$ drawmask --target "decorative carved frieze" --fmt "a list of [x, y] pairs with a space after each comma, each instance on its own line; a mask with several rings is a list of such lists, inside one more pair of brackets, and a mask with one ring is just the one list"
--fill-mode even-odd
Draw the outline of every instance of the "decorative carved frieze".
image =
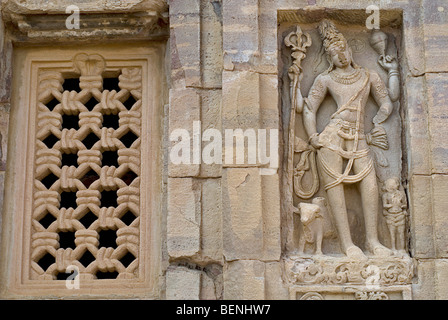
[[[48, 40], [64, 42], [78, 40], [93, 40], [97, 39], [106, 40], [111, 38], [118, 39], [122, 38], [155, 39], [167, 37], [168, 7], [166, 0], [133, 0], [129, 1], [115, 0], [93, 0], [76, 3], [66, 0], [53, 1], [39, 0], [30, 1], [10, 0], [4, 3], [2, 12], [4, 21], [9, 28], [11, 36], [17, 41], [39, 41]], [[74, 13], [73, 4], [79, 15], [79, 28], [68, 28], [65, 21]]]
[[412, 300], [411, 286], [391, 286], [380, 289], [374, 289], [361, 285], [349, 285], [347, 286], [329, 286], [325, 287], [319, 286], [292, 286], [290, 289], [290, 299], [295, 300]]
[[296, 285], [341, 285], [350, 284], [379, 286], [404, 285], [410, 284], [415, 273], [413, 261], [411, 258], [399, 258], [395, 257], [385, 258], [372, 258], [367, 261], [362, 261], [350, 259], [346, 257], [313, 256], [307, 257], [286, 257], [284, 260], [284, 270], [288, 283]]

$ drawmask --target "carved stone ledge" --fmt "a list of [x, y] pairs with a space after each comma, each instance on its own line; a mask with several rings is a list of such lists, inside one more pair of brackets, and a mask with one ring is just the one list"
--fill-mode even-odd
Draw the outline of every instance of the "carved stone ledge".
[[[345, 25], [365, 25], [366, 18], [367, 16], [365, 7], [354, 9], [339, 9], [317, 6], [310, 6], [303, 9], [282, 9], [278, 11], [278, 23], [290, 22], [300, 24], [314, 23], [323, 19], [329, 19]], [[391, 7], [380, 11], [380, 22], [381, 28], [390, 27], [397, 27], [402, 25], [402, 10], [398, 8], [393, 8]], [[386, 7], [381, 5], [382, 9]]]
[[79, 8], [81, 12], [96, 13], [108, 13], [127, 12], [150, 11], [157, 12], [161, 14], [167, 10], [167, 4], [166, 0], [90, 0], [79, 2], [74, 2], [70, 0], [5, 0], [3, 6], [5, 10], [19, 14], [46, 14], [65, 13], [66, 8], [71, 5], [75, 5]]
[[65, 42], [73, 40], [93, 40], [113, 38], [138, 39], [156, 39], [168, 36], [168, 6], [166, 0], [132, 0], [128, 1], [118, 0], [92, 0], [77, 4], [80, 15], [80, 29], [67, 29], [66, 20], [71, 14], [66, 12], [66, 8], [74, 3], [69, 0], [57, 0], [53, 1], [39, 0], [26, 1], [20, 0], [7, 0], [3, 5], [2, 10], [3, 18], [11, 36], [16, 41], [43, 41], [47, 40]]
[[369, 285], [381, 287], [385, 286], [410, 285], [414, 274], [414, 263], [412, 258], [408, 257], [386, 257], [388, 258], [371, 257], [366, 261], [353, 260], [345, 256], [336, 257], [330, 256], [296, 257], [291, 256], [284, 258], [283, 263], [285, 273], [288, 283], [292, 285], [344, 285], [348, 284], [361, 285]]
[[410, 285], [404, 286], [396, 286], [384, 287], [380, 289], [374, 289], [367, 286], [330, 286], [326, 287], [314, 286], [292, 286], [289, 291], [291, 300], [336, 300], [334, 299], [343, 300], [412, 300], [412, 290]]

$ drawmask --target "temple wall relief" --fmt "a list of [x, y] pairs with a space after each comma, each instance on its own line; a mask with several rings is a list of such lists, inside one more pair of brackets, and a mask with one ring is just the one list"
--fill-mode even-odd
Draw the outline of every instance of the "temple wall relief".
[[[393, 285], [410, 285], [413, 275], [413, 262], [409, 255], [409, 225], [407, 200], [403, 185], [407, 178], [403, 171], [402, 82], [401, 32], [398, 19], [384, 23], [381, 29], [368, 30], [365, 25], [347, 22], [347, 11], [312, 19], [304, 12], [293, 21], [285, 21], [279, 28], [279, 38], [284, 39], [281, 45], [280, 74], [282, 85], [282, 109], [285, 132], [283, 193], [284, 197], [283, 233], [284, 239], [284, 276], [291, 285], [321, 285], [324, 290], [330, 284], [376, 285], [376, 289]], [[399, 288], [403, 298], [408, 297], [403, 290]]]

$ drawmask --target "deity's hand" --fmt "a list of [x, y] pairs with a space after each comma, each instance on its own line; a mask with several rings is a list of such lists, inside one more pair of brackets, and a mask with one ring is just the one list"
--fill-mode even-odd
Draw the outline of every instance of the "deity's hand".
[[378, 60], [378, 62], [381, 66], [384, 69], [389, 72], [389, 71], [394, 70], [398, 70], [398, 62], [396, 58], [392, 56], [388, 55], [384, 56], [385, 55], [381, 55]]
[[377, 114], [373, 119], [374, 126], [375, 125], [377, 125], [386, 121], [389, 115], [389, 113], [381, 108], [380, 109]]
[[311, 135], [309, 139], [309, 144], [312, 148], [316, 149], [316, 150], [321, 148], [323, 146], [319, 141], [319, 135], [316, 133], [315, 133]]
[[373, 145], [385, 150], [389, 149], [389, 145], [386, 131], [385, 130], [382, 126], [375, 125], [371, 132], [366, 135], [366, 140], [369, 145]]
[[304, 75], [301, 69], [298, 65], [294, 64], [288, 69], [288, 74], [291, 82], [292, 81], [296, 80], [300, 83], [302, 80]]

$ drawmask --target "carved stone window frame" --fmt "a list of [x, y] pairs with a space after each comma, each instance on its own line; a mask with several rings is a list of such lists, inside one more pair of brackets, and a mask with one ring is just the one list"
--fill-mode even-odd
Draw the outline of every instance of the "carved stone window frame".
[[[57, 52], [54, 60], [51, 48], [30, 49], [26, 48], [17, 50], [14, 65], [15, 75], [13, 83], [13, 106], [11, 116], [10, 144], [6, 185], [5, 207], [9, 219], [4, 222], [10, 226], [11, 239], [4, 257], [8, 264], [7, 290], [14, 294], [32, 296], [50, 295], [55, 296], [106, 295], [111, 294], [123, 296], [136, 295], [157, 297], [157, 277], [160, 267], [160, 252], [161, 238], [159, 222], [160, 213], [158, 208], [161, 171], [159, 162], [161, 145], [159, 126], [162, 87], [164, 83], [158, 79], [163, 79], [162, 66], [163, 49], [160, 45], [146, 46], [133, 45], [122, 49], [115, 46], [107, 46], [83, 48], [68, 47], [63, 50], [52, 49]], [[144, 269], [140, 271], [140, 278], [135, 280], [124, 279], [104, 280], [81, 280], [80, 290], [67, 290], [65, 281], [30, 280], [26, 272], [30, 270], [29, 264], [31, 220], [34, 172], [36, 129], [36, 112], [37, 74], [39, 68], [47, 67], [69, 70], [75, 53], [101, 54], [112, 68], [120, 66], [142, 67], [143, 84], [148, 84], [142, 88], [141, 160], [140, 207], [142, 211], [140, 229], [139, 265]]]
[[[52, 12], [58, 22], [45, 30], [39, 30], [44, 13], [31, 8], [17, 7], [14, 1], [9, 1], [4, 7], [2, 12], [7, 32], [6, 42], [13, 44], [14, 63], [11, 68], [11, 107], [7, 172], [5, 184], [4, 215], [0, 262], [0, 296], [4, 298], [50, 298], [54, 297], [75, 298], [91, 297], [102, 298], [135, 298], [158, 299], [161, 295], [160, 281], [163, 238], [161, 225], [162, 213], [162, 134], [163, 106], [166, 101], [165, 63], [164, 59], [167, 35], [166, 24], [166, 1], [149, 1], [132, 8], [98, 8], [92, 0], [91, 7], [82, 8], [83, 19], [87, 26], [96, 26], [95, 21], [106, 14], [111, 14], [112, 22], [119, 22], [124, 17], [141, 17], [120, 31], [120, 26], [104, 24], [103, 28], [111, 36], [105, 37], [94, 28], [87, 30], [65, 30], [65, 6], [61, 5]], [[32, 194], [29, 190], [33, 173], [33, 134], [35, 130], [33, 104], [30, 100], [38, 85], [35, 70], [40, 63], [66, 67], [77, 53], [100, 54], [112, 65], [121, 63], [143, 67], [143, 83], [149, 84], [143, 88], [144, 107], [142, 112], [141, 179], [141, 208], [147, 218], [140, 226], [141, 277], [137, 280], [102, 280], [94, 285], [88, 281], [80, 284], [80, 289], [68, 290], [64, 281], [49, 282], [28, 279], [24, 274], [27, 270], [22, 250], [29, 246], [29, 221], [23, 220], [30, 208]], [[57, 38], [56, 43], [62, 43], [55, 48], [52, 36]], [[27, 28], [27, 23], [31, 23], [31, 28]]]

